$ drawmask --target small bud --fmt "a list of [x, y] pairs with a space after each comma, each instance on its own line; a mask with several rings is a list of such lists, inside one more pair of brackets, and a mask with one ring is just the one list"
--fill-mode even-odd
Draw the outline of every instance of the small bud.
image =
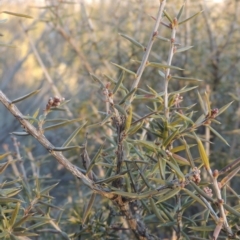
[[61, 98], [57, 96], [53, 97], [55, 98], [50, 97], [46, 106], [45, 112], [46, 110], [47, 112], [52, 108], [50, 107], [55, 107], [59, 106], [61, 102], [65, 100], [65, 98]]
[[216, 109], [211, 110], [211, 116], [209, 117], [213, 118], [217, 118], [216, 117], [219, 111], [218, 108], [214, 108]]
[[225, 203], [224, 202], [224, 200], [222, 199], [218, 199], [218, 203], [221, 204]]
[[158, 35], [158, 31], [155, 31], [153, 34], [153, 38], [157, 36]]
[[54, 97], [54, 101], [60, 101], [60, 97], [56, 96]]
[[204, 192], [209, 196], [212, 197], [213, 196], [212, 191], [213, 190], [208, 187], [204, 187], [206, 188], [203, 188]]
[[196, 167], [193, 169], [193, 173], [191, 179], [191, 180], [197, 184], [199, 184], [201, 180], [201, 176], [200, 175], [201, 171], [197, 168]]

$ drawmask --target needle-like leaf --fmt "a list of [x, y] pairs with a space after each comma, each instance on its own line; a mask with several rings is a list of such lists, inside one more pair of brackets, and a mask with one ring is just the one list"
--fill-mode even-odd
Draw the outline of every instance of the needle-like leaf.
[[28, 94], [16, 99], [11, 101], [12, 104], [15, 104], [16, 103], [24, 100], [40, 92], [41, 89], [37, 89], [39, 90], [36, 90]]
[[28, 18], [32, 19], [34, 17], [25, 14], [17, 13], [7, 11], [3, 11], [0, 13], [5, 13], [6, 14], [15, 16], [19, 17]]

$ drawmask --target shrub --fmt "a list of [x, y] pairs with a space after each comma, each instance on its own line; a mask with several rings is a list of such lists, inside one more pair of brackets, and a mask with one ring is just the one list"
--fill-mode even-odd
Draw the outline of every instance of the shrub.
[[[31, 171], [34, 178], [28, 177], [20, 156], [17, 140], [13, 138], [20, 170], [19, 178], [1, 184], [1, 237], [17, 239], [21, 237], [36, 236], [36, 233], [46, 236], [50, 233], [58, 234], [64, 239], [116, 239], [120, 238], [155, 239], [170, 237], [174, 231], [177, 239], [238, 238], [240, 212], [237, 202], [239, 198], [229, 182], [239, 171], [239, 159], [218, 170], [211, 170], [211, 159], [202, 143], [210, 141], [199, 134], [199, 128], [207, 128], [224, 143], [229, 144], [211, 125], [218, 122], [217, 117], [227, 109], [231, 103], [225, 105], [219, 109], [212, 107], [207, 93], [203, 96], [196, 91], [196, 86], [185, 86], [176, 91], [169, 91], [169, 85], [172, 80], [199, 82], [198, 78], [181, 76], [182, 68], [172, 65], [174, 56], [190, 49], [191, 46], [180, 47], [176, 39], [182, 25], [199, 16], [201, 11], [186, 19], [181, 18], [184, 5], [180, 8], [176, 17], [172, 17], [165, 9], [166, 0], [162, 0], [147, 45], [143, 45], [130, 36], [123, 34], [121, 36], [144, 51], [142, 60], [135, 60], [138, 65], [137, 71], [133, 70], [126, 64], [112, 63], [120, 72], [117, 80], [107, 76], [108, 82], [90, 72], [92, 78], [98, 86], [99, 93], [105, 104], [102, 120], [94, 123], [78, 122], [83, 119], [66, 120], [49, 118], [49, 114], [54, 111], [68, 110], [65, 99], [58, 97], [50, 97], [43, 111], [36, 110], [32, 116], [22, 114], [16, 104], [39, 93], [37, 90], [11, 101], [0, 90], [0, 101], [23, 127], [23, 131], [12, 133], [21, 137], [31, 135], [67, 170], [91, 190], [84, 207], [76, 205], [68, 209], [72, 217], [62, 217], [62, 210], [53, 204], [49, 192], [56, 184], [50, 185], [38, 175], [33, 163]], [[47, 138], [44, 132], [68, 125], [74, 123], [76, 128], [61, 146], [54, 146]], [[149, 60], [149, 55], [156, 39], [167, 42], [169, 48], [167, 62], [154, 62]], [[146, 68], [158, 69], [158, 76], [164, 87], [163, 93], [151, 85], [147, 77], [142, 75]], [[95, 131], [100, 136], [96, 136], [95, 153], [89, 152], [87, 137], [79, 143], [79, 132]], [[195, 104], [185, 107], [183, 96], [191, 91], [195, 92], [203, 114], [194, 111]], [[82, 162], [81, 168], [69, 161], [70, 155], [64, 153], [69, 151], [74, 156], [80, 157]], [[170, 38], [161, 37], [158, 31], [160, 23], [171, 32]], [[14, 170], [15, 160], [10, 159], [0, 167], [2, 173], [11, 162]], [[137, 106], [140, 101], [145, 103], [147, 113], [143, 115]], [[140, 87], [140, 80], [144, 81], [148, 87]], [[10, 157], [11, 153], [1, 154], [1, 158]], [[51, 228], [42, 227], [35, 231], [36, 228], [46, 224]], [[73, 201], [79, 202], [72, 191]], [[131, 87], [126, 79], [133, 79]], [[49, 121], [58, 123], [47, 125]], [[31, 160], [31, 151], [27, 151]], [[61, 213], [56, 217], [57, 209]], [[68, 227], [64, 226], [67, 220]]]

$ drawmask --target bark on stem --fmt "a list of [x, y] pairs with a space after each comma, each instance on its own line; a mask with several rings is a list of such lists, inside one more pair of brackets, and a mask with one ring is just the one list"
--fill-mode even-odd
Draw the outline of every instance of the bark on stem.
[[[139, 67], [136, 75], [138, 76], [136, 78], [132, 85], [131, 90], [137, 88], [144, 70], [149, 56], [150, 52], [152, 48], [155, 37], [157, 35], [159, 26], [161, 21], [163, 12], [166, 2], [166, 0], [160, 0], [160, 4], [155, 23], [154, 27], [149, 39], [146, 49], [145, 53], [141, 62], [140, 67]], [[130, 104], [132, 102], [134, 95], [134, 93], [131, 98], [129, 100]]]
[[218, 174], [216, 177], [215, 174], [211, 171], [213, 170], [209, 169], [207, 170], [212, 181], [212, 185], [217, 198], [219, 211], [220, 215], [220, 216], [223, 220], [223, 223], [224, 227], [227, 231], [230, 236], [233, 236], [233, 233], [228, 223], [228, 222], [225, 211], [223, 204], [224, 202], [222, 198], [221, 193], [220, 187], [217, 180]]

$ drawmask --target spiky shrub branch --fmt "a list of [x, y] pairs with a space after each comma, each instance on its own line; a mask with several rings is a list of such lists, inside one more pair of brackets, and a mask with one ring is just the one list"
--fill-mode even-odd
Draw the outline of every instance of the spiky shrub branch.
[[[239, 211], [237, 206], [230, 206], [231, 203], [226, 196], [224, 201], [222, 195], [222, 189], [226, 186], [233, 192], [229, 185], [229, 181], [236, 175], [239, 169], [239, 159], [219, 171], [210, 169], [210, 161], [203, 146], [202, 140], [196, 133], [199, 127], [206, 126], [223, 141], [226, 141], [211, 126], [212, 121], [217, 123], [216, 119], [230, 104], [218, 109], [212, 109], [207, 94], [204, 101], [199, 93], [198, 95], [203, 114], [194, 122], [193, 106], [182, 107], [182, 94], [194, 89], [195, 87], [185, 87], [175, 92], [169, 92], [168, 85], [172, 79], [187, 80], [195, 80], [170, 74], [170, 71], [178, 71], [182, 69], [171, 65], [174, 54], [188, 50], [190, 46], [177, 48], [176, 40], [178, 27], [198, 14], [198, 13], [188, 19], [181, 21], [182, 7], [177, 16], [173, 18], [165, 11], [163, 25], [171, 30], [171, 39], [166, 39], [159, 36], [157, 31], [162, 15], [166, 1], [162, 0], [160, 4], [154, 28], [146, 48], [136, 40], [126, 35], [121, 35], [144, 50], [144, 56], [136, 73], [125, 67], [115, 64], [122, 72], [118, 80], [114, 82], [113, 89], [109, 83], [104, 84], [101, 79], [92, 74], [93, 78], [100, 84], [100, 91], [109, 104], [109, 109], [104, 120], [94, 125], [88, 125], [84, 123], [76, 129], [60, 148], [50, 143], [43, 133], [50, 127], [44, 127], [49, 112], [62, 106], [63, 99], [57, 98], [50, 98], [42, 115], [30, 117], [23, 116], [15, 104], [39, 92], [35, 91], [25, 96], [11, 101], [0, 90], [0, 100], [3, 104], [23, 126], [24, 131], [15, 133], [22, 136], [31, 135], [43, 145], [55, 159], [93, 191], [82, 218], [82, 230], [71, 237], [81, 236], [92, 230], [87, 224], [90, 218], [90, 213], [94, 206], [95, 194], [99, 194], [117, 206], [117, 212], [127, 220], [128, 226], [132, 231], [137, 239], [157, 239], [161, 234], [161, 229], [167, 226], [177, 233], [177, 238], [189, 239], [210, 237], [217, 240], [218, 236], [237, 238]], [[83, 128], [89, 128], [95, 126], [105, 126], [112, 129], [113, 135], [106, 134], [105, 144], [100, 147], [93, 158], [89, 158], [86, 145], [68, 146]], [[146, 67], [161, 69], [159, 73], [164, 82], [164, 93], [150, 87], [146, 90], [138, 87], [143, 72]], [[148, 62], [148, 58], [153, 42], [157, 38], [168, 41], [170, 45], [167, 63]], [[76, 148], [82, 150], [83, 169], [74, 165], [63, 155], [64, 151], [72, 150]], [[135, 113], [136, 99], [147, 101], [150, 111], [147, 115], [140, 117]], [[124, 77], [127, 73], [133, 75], [134, 79], [132, 87], [128, 90], [124, 83]], [[210, 177], [210, 182], [202, 182], [201, 177], [201, 170], [204, 166]], [[122, 230], [121, 226], [115, 227], [112, 217], [109, 215], [106, 220], [108, 228]], [[104, 177], [100, 179], [95, 168], [96, 165], [103, 166]], [[197, 214], [189, 216], [190, 208], [197, 205], [201, 209]], [[198, 159], [193, 158], [191, 153], [196, 145], [191, 142], [196, 143], [199, 154]], [[146, 129], [146, 140], [142, 139], [139, 134]], [[64, 122], [51, 127], [55, 128], [68, 124], [68, 122]], [[145, 121], [151, 118], [148, 128], [144, 126]], [[218, 180], [224, 173], [225, 177], [218, 183]], [[200, 224], [203, 218], [206, 226]]]

